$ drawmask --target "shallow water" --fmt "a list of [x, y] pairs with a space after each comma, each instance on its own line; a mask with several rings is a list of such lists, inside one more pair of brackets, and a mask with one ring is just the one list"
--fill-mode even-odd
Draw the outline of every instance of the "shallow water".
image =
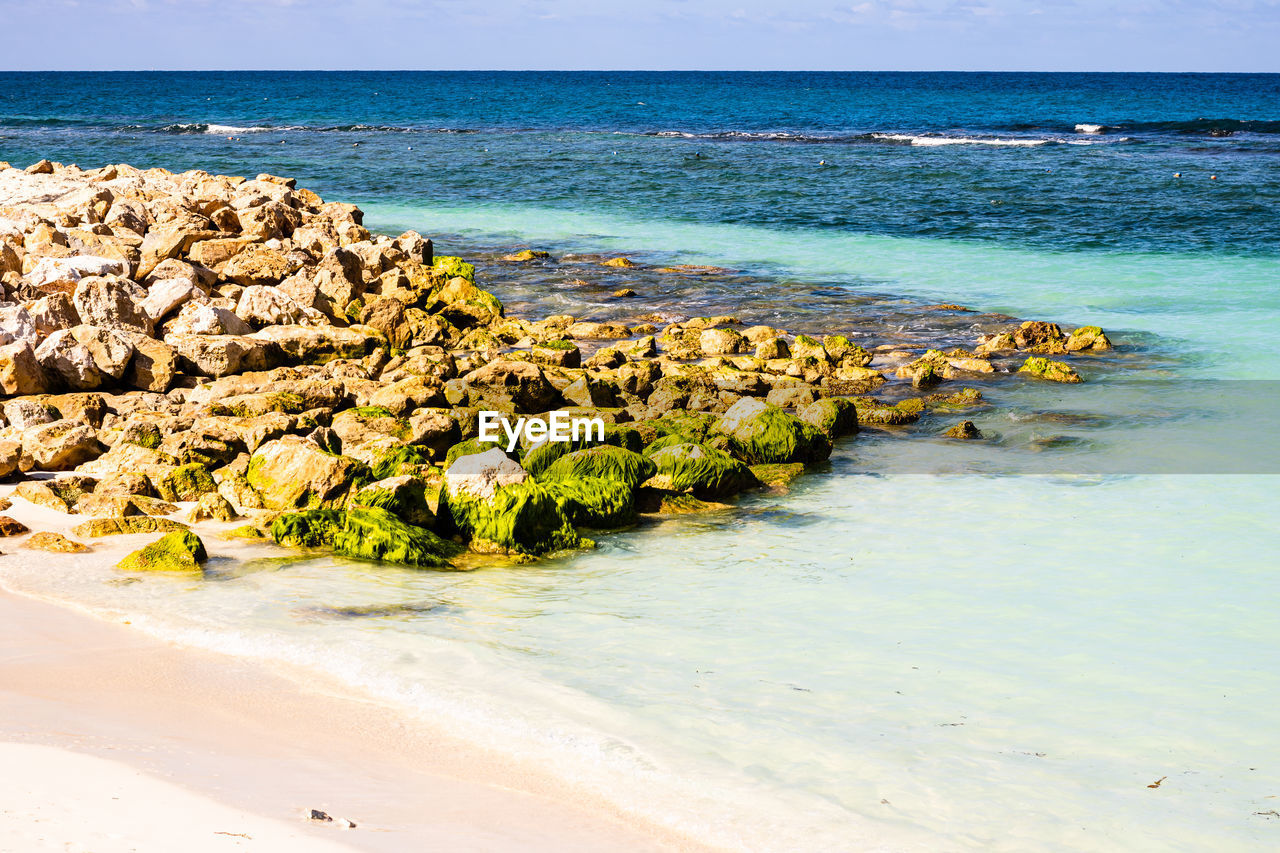
[[[126, 615], [143, 628], [216, 648], [316, 665], [412, 706], [468, 736], [541, 761], [643, 813], [721, 843], [753, 849], [1271, 849], [1279, 826], [1280, 762], [1270, 710], [1279, 695], [1276, 559], [1276, 447], [1280, 262], [1275, 243], [1280, 86], [1275, 76], [913, 76], [199, 75], [122, 77], [18, 78], [0, 103], [0, 158], [138, 162], [293, 175], [330, 197], [361, 202], [371, 228], [418, 228], [445, 251], [468, 255], [514, 314], [630, 317], [729, 314], [794, 330], [851, 332], [864, 345], [966, 344], [1010, 315], [1103, 325], [1120, 345], [1115, 353], [1078, 361], [1087, 384], [1058, 388], [1006, 376], [982, 385], [990, 406], [844, 440], [824, 472], [802, 479], [787, 496], [752, 496], [736, 510], [603, 536], [599, 551], [531, 565], [437, 574], [324, 559], [285, 560], [270, 546], [238, 546], [200, 581], [154, 578], [124, 584], [109, 568], [0, 565], [0, 580]], [[966, 416], [989, 438], [965, 445], [931, 437]], [[524, 244], [552, 251], [554, 262], [513, 266], [496, 258]], [[672, 263], [718, 264], [728, 271], [701, 276], [655, 271]], [[593, 256], [624, 252], [649, 267], [607, 271]], [[229, 140], [207, 123], [270, 128]], [[873, 133], [970, 142], [909, 144]], [[171, 124], [202, 124], [199, 132], [158, 132]], [[1079, 122], [1106, 124], [1103, 134], [1076, 131]], [[973, 313], [927, 308], [957, 302]]]

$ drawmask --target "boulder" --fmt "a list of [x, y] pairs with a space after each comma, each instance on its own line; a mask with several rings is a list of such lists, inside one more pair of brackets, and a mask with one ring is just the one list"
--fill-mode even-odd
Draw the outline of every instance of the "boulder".
[[16, 304], [6, 304], [0, 303], [0, 344], [9, 344], [15, 341], [24, 341], [33, 347], [39, 345], [40, 333], [32, 317], [24, 306]]
[[46, 403], [30, 398], [21, 397], [6, 401], [2, 407], [4, 418], [11, 427], [22, 430], [59, 420], [62, 416], [58, 409]]
[[944, 436], [950, 438], [966, 440], [973, 440], [983, 438], [982, 434], [973, 422], [968, 420], [964, 420], [945, 431]]
[[142, 300], [141, 307], [142, 311], [153, 323], [157, 323], [174, 310], [192, 300], [200, 292], [189, 278], [168, 278], [154, 281], [149, 285], [146, 297]]
[[30, 454], [37, 467], [43, 470], [70, 470], [103, 454], [104, 449], [97, 439], [97, 433], [92, 427], [69, 420], [61, 420], [24, 430], [22, 444], [25, 452]]
[[367, 475], [367, 469], [354, 459], [326, 453], [313, 443], [297, 436], [287, 436], [264, 444], [253, 453], [245, 476], [248, 483], [261, 496], [263, 504], [267, 509], [320, 508], [340, 506], [354, 482]]
[[636, 521], [635, 492], [623, 483], [601, 478], [586, 477], [573, 480], [552, 482], [543, 484], [553, 497], [571, 524], [599, 530], [612, 530], [627, 526]]
[[543, 372], [536, 366], [527, 362], [499, 359], [472, 371], [463, 377], [464, 383], [470, 386], [488, 390], [510, 399], [518, 412], [533, 413], [546, 411], [554, 405], [559, 396], [555, 389], [547, 380]]
[[134, 346], [130, 337], [107, 328], [84, 324], [73, 327], [70, 331], [75, 340], [87, 349], [99, 371], [107, 380], [118, 381], [123, 377], [134, 353]]
[[1040, 354], [1052, 354], [1066, 352], [1065, 346], [1066, 338], [1057, 324], [1043, 321], [1026, 321], [1013, 333], [1014, 341], [1018, 349]]
[[[36, 353], [26, 341], [18, 341], [13, 343], [0, 345], [0, 393], [7, 395], [28, 395], [46, 393], [49, 389], [49, 382], [44, 367]], [[92, 362], [91, 354], [87, 360]]]
[[208, 558], [204, 544], [197, 535], [189, 530], [178, 530], [166, 534], [154, 542], [126, 556], [116, 567], [122, 571], [141, 572], [159, 571], [180, 572], [196, 572]]
[[831, 441], [815, 427], [776, 407], [754, 398], [742, 398], [727, 410], [715, 424], [716, 431], [727, 435], [735, 455], [751, 464], [798, 462], [809, 463], [825, 460], [831, 453]]
[[823, 398], [813, 402], [798, 413], [800, 419], [816, 428], [832, 440], [858, 431], [858, 419], [856, 407], [852, 401], [844, 398]]
[[280, 252], [261, 246], [255, 245], [240, 252], [227, 261], [221, 270], [221, 276], [245, 287], [277, 284], [294, 271], [293, 265]]
[[161, 341], [149, 338], [139, 338], [134, 341], [134, 354], [124, 377], [125, 384], [137, 389], [160, 393], [166, 392], [173, 383], [180, 369], [178, 353], [175, 348]]
[[500, 449], [495, 448], [458, 456], [451, 460], [445, 475], [445, 488], [449, 498], [485, 500], [491, 498], [500, 488], [523, 482], [529, 478], [528, 472], [517, 462], [511, 459]]
[[595, 477], [622, 483], [633, 490], [656, 472], [655, 464], [642, 455], [619, 447], [603, 445], [572, 452], [561, 457], [554, 462], [540, 475], [539, 480], [544, 482], [572, 480], [587, 477]]
[[382, 344], [381, 339], [369, 330], [361, 328], [343, 328], [332, 326], [270, 326], [250, 335], [248, 339], [270, 345], [270, 351], [279, 352], [286, 362], [296, 364], [322, 364], [337, 359], [360, 359], [372, 353]]
[[734, 330], [721, 328], [713, 328], [702, 331], [699, 337], [699, 344], [702, 354], [709, 356], [719, 355], [734, 354], [744, 351], [747, 343], [741, 334]]
[[1074, 330], [1068, 338], [1064, 345], [1064, 350], [1069, 353], [1085, 351], [1105, 351], [1113, 348], [1112, 343], [1100, 327], [1096, 326], [1083, 326]]
[[82, 323], [147, 335], [152, 334], [153, 322], [141, 306], [147, 293], [138, 285], [126, 279], [92, 276], [80, 280], [74, 292], [73, 302]]
[[49, 335], [35, 352], [35, 358], [47, 374], [59, 377], [68, 387], [78, 390], [90, 390], [100, 387], [106, 379], [96, 362], [93, 352], [78, 340], [71, 330], [62, 330]]
[[70, 539], [58, 533], [46, 531], [40, 531], [33, 534], [20, 546], [25, 549], [42, 551], [54, 553], [81, 553], [91, 551], [90, 547]]
[[245, 287], [239, 298], [235, 314], [247, 323], [258, 327], [291, 324], [299, 324], [311, 321], [318, 317], [318, 312], [308, 310], [278, 288], [271, 286], [254, 285]]
[[178, 315], [163, 325], [165, 337], [174, 334], [207, 335], [247, 335], [253, 331], [252, 327], [233, 312], [223, 307], [204, 302], [189, 302], [180, 309]]
[[757, 484], [757, 480], [745, 464], [723, 452], [704, 444], [690, 443], [677, 443], [657, 450], [647, 456], [656, 467], [656, 474], [644, 484], [649, 487], [678, 492], [691, 492], [701, 500], [729, 496]]
[[1064, 362], [1050, 360], [1045, 358], [1032, 356], [1027, 359], [1017, 372], [1041, 379], [1051, 381], [1067, 383], [1078, 383], [1084, 381], [1072, 366]]
[[269, 369], [277, 360], [277, 350], [268, 341], [248, 336], [237, 335], [171, 334], [165, 336], [164, 343], [172, 347], [179, 357], [179, 362], [186, 371], [216, 378], [230, 374], [248, 371]]
[[534, 361], [543, 364], [560, 367], [577, 368], [581, 366], [581, 353], [579, 347], [571, 341], [551, 340], [534, 344], [531, 351], [531, 356]]

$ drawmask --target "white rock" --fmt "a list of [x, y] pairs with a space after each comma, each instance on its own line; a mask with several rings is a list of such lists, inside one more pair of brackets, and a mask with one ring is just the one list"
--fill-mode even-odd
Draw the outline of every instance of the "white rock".
[[70, 330], [60, 330], [47, 337], [35, 351], [35, 358], [46, 370], [59, 376], [74, 390], [91, 390], [102, 386], [104, 377], [98, 367], [90, 349], [76, 339]]
[[83, 255], [65, 258], [42, 258], [24, 278], [26, 283], [36, 288], [62, 281], [77, 281], [86, 276], [114, 275], [125, 276], [129, 273], [128, 264], [120, 259]]
[[522, 482], [529, 478], [528, 472], [518, 463], [511, 459], [500, 449], [496, 448], [481, 453], [471, 454], [457, 458], [445, 474], [446, 489], [450, 498], [461, 494], [478, 499], [490, 499], [499, 488]]
[[154, 322], [158, 322], [172, 311], [190, 300], [198, 291], [191, 280], [184, 278], [172, 278], [153, 281], [141, 305], [143, 312]]

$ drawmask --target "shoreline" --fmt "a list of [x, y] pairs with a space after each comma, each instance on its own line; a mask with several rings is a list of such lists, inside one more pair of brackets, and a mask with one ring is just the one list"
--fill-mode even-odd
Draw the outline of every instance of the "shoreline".
[[[10, 759], [40, 757], [39, 746], [90, 760], [57, 759], [54, 766], [86, 771], [105, 758], [113, 765], [112, 783], [142, 773], [169, 799], [205, 800], [210, 817], [239, 820], [284, 839], [339, 845], [328, 849], [394, 851], [434, 845], [487, 850], [710, 849], [670, 831], [646, 824], [538, 769], [449, 736], [318, 671], [262, 663], [165, 642], [65, 605], [0, 588], [0, 643], [8, 652], [0, 662], [0, 685], [6, 712], [0, 724], [0, 754], [13, 777], [26, 778], [33, 763]], [[73, 835], [97, 830], [44, 802], [43, 828]], [[304, 819], [313, 807], [356, 824], [348, 831]], [[191, 825], [174, 825], [168, 842], [191, 840]], [[0, 827], [16, 820], [7, 808], [0, 812]], [[164, 810], [154, 801], [144, 807], [148, 814]]]

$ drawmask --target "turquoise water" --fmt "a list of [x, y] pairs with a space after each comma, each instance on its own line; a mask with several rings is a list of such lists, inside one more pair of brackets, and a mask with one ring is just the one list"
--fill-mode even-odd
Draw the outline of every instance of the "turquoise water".
[[[734, 511], [608, 535], [594, 554], [457, 576], [323, 560], [285, 561], [269, 546], [236, 546], [199, 582], [158, 578], [124, 585], [93, 563], [56, 570], [0, 564], [0, 580], [126, 615], [145, 629], [213, 647], [323, 667], [480, 741], [531, 757], [645, 815], [730, 847], [766, 850], [1274, 850], [1280, 761], [1271, 710], [1280, 694], [1275, 476], [1231, 472], [1275, 472], [1280, 269], [1275, 233], [1280, 192], [1280, 77], [1213, 75], [0, 75], [0, 159], [110, 161], [295, 175], [327, 196], [360, 203], [377, 229], [419, 228], [443, 251], [466, 253], [514, 314], [731, 314], [792, 329], [853, 331], [868, 343], [968, 343], [1009, 315], [1103, 325], [1121, 346], [1081, 365], [1087, 384], [1063, 389], [1008, 378], [983, 387], [992, 405], [971, 416], [992, 442], [964, 448], [934, 438], [945, 418], [900, 434], [868, 431], [840, 444], [828, 468], [783, 496], [753, 496]], [[591, 254], [622, 252], [651, 264], [714, 263], [731, 271], [705, 277], [596, 267]], [[555, 262], [516, 267], [495, 258], [525, 244], [552, 251]], [[974, 315], [925, 309], [934, 302], [962, 302]], [[641, 293], [623, 306], [606, 295], [622, 285]]]

